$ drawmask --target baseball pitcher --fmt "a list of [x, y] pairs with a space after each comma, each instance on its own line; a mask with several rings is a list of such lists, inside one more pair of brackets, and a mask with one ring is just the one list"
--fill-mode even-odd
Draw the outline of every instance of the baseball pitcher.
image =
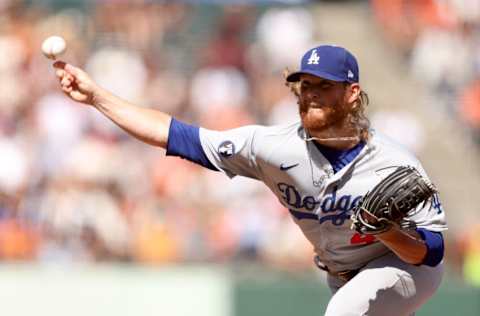
[[300, 228], [315, 250], [314, 261], [317, 266], [328, 273], [328, 283], [333, 295], [324, 314], [331, 316], [354, 315], [411, 315], [435, 293], [441, 281], [443, 271], [442, 262], [444, 250], [442, 231], [446, 230], [445, 215], [434, 186], [429, 180], [419, 161], [407, 150], [371, 129], [364, 112], [369, 99], [359, 84], [359, 69], [356, 58], [343, 47], [325, 45], [309, 49], [303, 56], [299, 71], [287, 74], [286, 81], [298, 99], [300, 122], [275, 126], [246, 126], [226, 131], [209, 130], [181, 122], [162, 112], [133, 105], [101, 88], [81, 69], [60, 61], [54, 64], [62, 91], [75, 101], [91, 105], [132, 135], [149, 144], [166, 148], [167, 154], [182, 157], [212, 170], [221, 172], [230, 177], [239, 175], [262, 181], [288, 210], [292, 219]]

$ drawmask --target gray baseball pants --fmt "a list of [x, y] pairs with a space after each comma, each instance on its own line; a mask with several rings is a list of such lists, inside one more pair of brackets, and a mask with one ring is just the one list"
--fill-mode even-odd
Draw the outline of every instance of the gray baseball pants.
[[435, 292], [440, 285], [443, 274], [443, 262], [435, 267], [431, 267], [423, 265], [419, 266], [412, 265], [404, 262], [393, 253], [389, 253], [368, 263], [357, 275], [347, 282], [331, 275], [327, 277], [328, 284], [333, 294], [325, 312], [325, 316], [358, 316], [362, 315], [375, 316], [404, 316], [413, 315]]

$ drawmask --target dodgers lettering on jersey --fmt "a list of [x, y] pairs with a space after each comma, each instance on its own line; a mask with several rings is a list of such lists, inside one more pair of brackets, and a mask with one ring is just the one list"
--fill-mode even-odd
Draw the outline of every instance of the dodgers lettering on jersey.
[[[293, 124], [268, 127], [260, 126], [248, 126], [221, 132], [200, 129], [200, 138], [203, 150], [212, 164], [231, 178], [237, 175], [249, 177], [264, 182], [289, 211], [293, 219], [313, 246], [321, 261], [333, 271], [359, 268], [369, 261], [391, 251], [372, 236], [363, 236], [350, 229], [350, 217], [352, 209], [359, 203], [364, 195], [398, 166], [409, 165], [416, 167], [425, 177], [425, 172], [416, 158], [406, 150], [378, 133], [372, 131], [372, 137], [357, 156], [347, 165], [335, 174], [328, 160], [311, 141], [305, 141], [305, 133], [300, 122]], [[434, 231], [442, 231], [446, 229], [445, 216], [438, 197], [436, 194], [433, 199], [424, 205], [420, 205], [414, 214], [404, 220], [410, 227], [419, 227]]]
[[[302, 197], [298, 191], [294, 186], [284, 183], [279, 183], [278, 188], [283, 194], [281, 197], [284, 203], [290, 211], [292, 215], [298, 219], [308, 218], [319, 219], [319, 223], [321, 224], [326, 221], [331, 221], [333, 225], [340, 226], [350, 217], [352, 209], [359, 204], [362, 197], [360, 194], [359, 196], [343, 195], [337, 199], [337, 188], [335, 185], [332, 193], [327, 195], [322, 199], [317, 200], [314, 196], [309, 195]], [[303, 209], [312, 212], [318, 207], [320, 208], [320, 216], [298, 211], [298, 209]]]

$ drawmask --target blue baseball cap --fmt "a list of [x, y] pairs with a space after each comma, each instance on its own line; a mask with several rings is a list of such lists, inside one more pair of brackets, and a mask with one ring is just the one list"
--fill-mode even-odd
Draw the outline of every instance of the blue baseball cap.
[[296, 82], [300, 80], [300, 74], [308, 74], [334, 81], [343, 82], [355, 83], [359, 82], [359, 70], [356, 58], [346, 49], [338, 46], [326, 45], [322, 45], [308, 50], [303, 56], [301, 62], [300, 70], [289, 74], [286, 79], [289, 82]]

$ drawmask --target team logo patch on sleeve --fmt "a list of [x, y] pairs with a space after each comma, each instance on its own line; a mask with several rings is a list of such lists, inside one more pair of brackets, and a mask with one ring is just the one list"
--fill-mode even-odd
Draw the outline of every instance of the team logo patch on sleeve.
[[228, 158], [234, 155], [235, 153], [235, 146], [232, 141], [223, 141], [218, 148], [218, 152], [222, 157], [227, 158]]

